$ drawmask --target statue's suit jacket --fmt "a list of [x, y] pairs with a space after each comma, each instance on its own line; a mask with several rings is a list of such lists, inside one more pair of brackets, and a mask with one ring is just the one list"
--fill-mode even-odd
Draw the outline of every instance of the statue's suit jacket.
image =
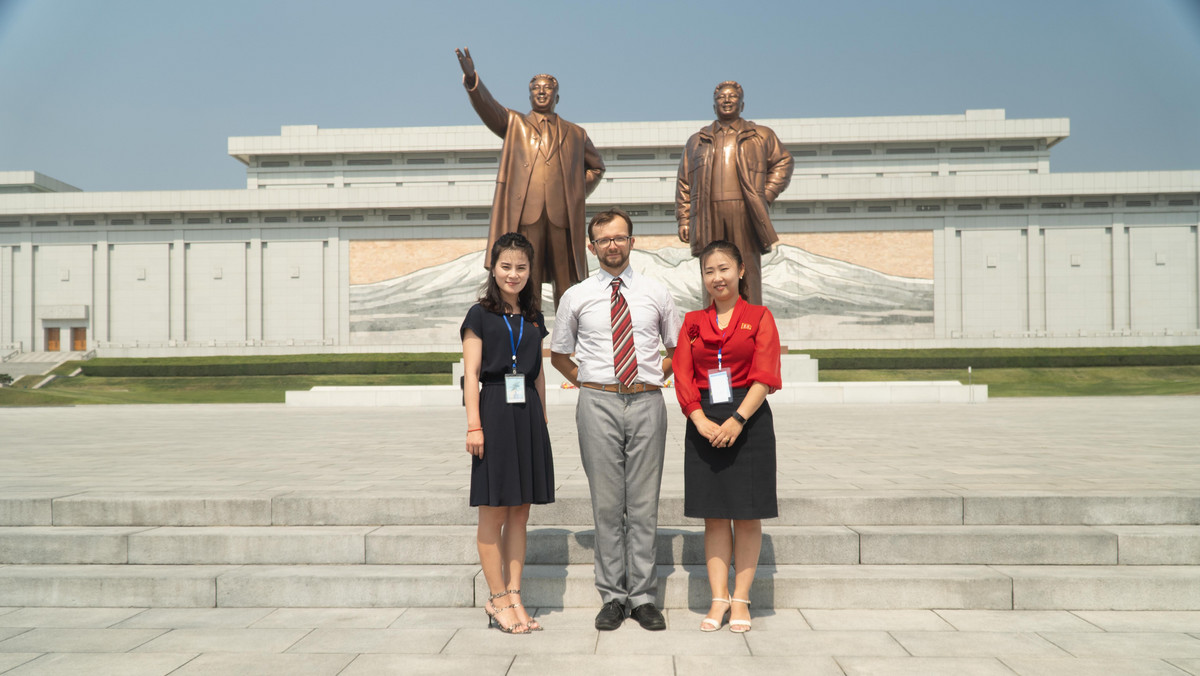
[[[532, 113], [524, 114], [506, 108], [495, 100], [477, 75], [474, 88], [467, 88], [471, 103], [484, 124], [494, 133], [504, 139], [491, 215], [488, 246], [485, 256], [485, 267], [491, 268], [490, 252], [492, 244], [502, 234], [517, 231], [525, 200], [530, 190], [539, 190], [542, 186], [531, 186], [533, 163], [538, 157], [540, 132], [537, 119]], [[572, 280], [580, 280], [587, 276], [585, 199], [599, 183], [605, 169], [602, 158], [582, 128], [556, 115], [557, 124], [554, 137], [558, 146], [550, 152], [558, 154], [562, 172], [563, 202], [567, 208], [569, 223], [553, 225], [568, 228], [573, 251]]]
[[[740, 186], [750, 222], [763, 254], [779, 239], [768, 214], [770, 205], [789, 184], [793, 169], [793, 158], [770, 128], [743, 119], [743, 128], [737, 138], [736, 166]], [[676, 199], [676, 219], [681, 226], [689, 226], [691, 250], [694, 256], [699, 256], [703, 248], [713, 240], [709, 197], [714, 159], [714, 139], [717, 132], [717, 121], [689, 137], [682, 155], [677, 176]]]

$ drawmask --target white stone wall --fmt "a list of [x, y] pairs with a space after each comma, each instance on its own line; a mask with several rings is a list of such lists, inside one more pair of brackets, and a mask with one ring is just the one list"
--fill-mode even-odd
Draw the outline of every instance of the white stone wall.
[[1165, 330], [1191, 330], [1197, 326], [1197, 227], [1193, 226], [1146, 226], [1129, 229], [1130, 292], [1131, 324]]
[[1045, 310], [1041, 317], [1035, 317], [1034, 328], [1042, 328], [1051, 333], [1110, 331], [1114, 329], [1113, 315], [1111, 227], [1046, 229], [1039, 232], [1044, 253], [1043, 262], [1045, 273]]
[[246, 266], [248, 246], [243, 242], [191, 242], [186, 244], [185, 269], [186, 324], [183, 339], [189, 341], [244, 341], [247, 337], [247, 294]]
[[171, 277], [170, 273], [171, 247], [169, 242], [139, 244], [131, 243], [112, 244], [109, 248], [109, 323], [107, 335], [97, 335], [99, 340], [122, 343], [145, 342], [165, 343], [171, 339]]
[[271, 241], [262, 244], [262, 286], [263, 340], [283, 343], [288, 340], [316, 341], [324, 339], [324, 268], [325, 242]]

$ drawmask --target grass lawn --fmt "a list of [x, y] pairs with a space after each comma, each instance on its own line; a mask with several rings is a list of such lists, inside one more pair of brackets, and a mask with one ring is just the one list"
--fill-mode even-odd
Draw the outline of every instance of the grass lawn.
[[388, 375], [247, 376], [234, 377], [156, 378], [113, 378], [89, 377], [61, 378], [38, 390], [11, 388], [0, 388], [0, 406], [58, 406], [92, 404], [201, 403], [283, 403], [287, 390], [306, 390], [316, 386], [425, 385], [451, 385], [451, 376], [447, 374], [396, 374]]
[[[970, 382], [989, 385], [988, 397], [1057, 396], [1196, 395], [1200, 395], [1200, 366], [1129, 366], [1120, 367], [974, 369]], [[968, 383], [968, 375], [965, 369], [948, 370], [821, 370], [818, 378], [823, 382], [856, 381], [912, 381], [953, 380]]]
[[[76, 370], [82, 362], [68, 362], [53, 371], [61, 377], [40, 390], [29, 389], [43, 377], [24, 377], [13, 387], [0, 388], [0, 406], [59, 406], [93, 404], [202, 403], [283, 403], [287, 390], [306, 390], [315, 386], [450, 385], [453, 377], [449, 373], [312, 375], [237, 375], [194, 377], [135, 377], [67, 376]], [[1055, 396], [1200, 395], [1200, 365], [1183, 364], [1171, 366], [1103, 366], [1047, 368], [975, 368], [971, 382], [989, 385], [989, 397]], [[890, 369], [846, 370], [827, 368], [819, 370], [820, 381], [871, 381], [954, 380], [966, 383], [969, 377], [965, 368], [920, 370]], [[378, 354], [348, 355], [301, 355], [303, 361], [395, 361], [451, 362], [460, 356], [453, 352], [416, 355]], [[281, 356], [177, 358], [161, 360], [107, 360], [135, 363], [263, 363], [299, 359], [294, 355]], [[1179, 348], [1162, 348], [1094, 350], [1097, 354], [1146, 353], [1197, 354], [1200, 346], [1187, 346]], [[904, 357], [938, 356], [959, 358], [967, 351], [933, 351], [909, 350], [898, 355]], [[826, 354], [813, 353], [814, 357], [869, 356], [868, 351], [830, 351]], [[1031, 354], [1052, 354], [1063, 350], [1027, 350]]]

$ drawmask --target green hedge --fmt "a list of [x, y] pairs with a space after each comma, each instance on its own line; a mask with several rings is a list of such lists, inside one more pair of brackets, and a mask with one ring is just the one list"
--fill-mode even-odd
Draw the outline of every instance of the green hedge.
[[95, 377], [217, 377], [240, 376], [400, 374], [450, 374], [459, 355], [434, 353], [430, 354], [313, 355], [296, 355], [253, 357], [210, 357], [155, 359], [95, 359], [82, 363], [83, 375]]
[[816, 350], [803, 352], [817, 359], [821, 370], [926, 370], [931, 369], [1038, 368], [1114, 367], [1125, 366], [1182, 366], [1200, 365], [1200, 346], [1155, 348], [1005, 349], [883, 350]]

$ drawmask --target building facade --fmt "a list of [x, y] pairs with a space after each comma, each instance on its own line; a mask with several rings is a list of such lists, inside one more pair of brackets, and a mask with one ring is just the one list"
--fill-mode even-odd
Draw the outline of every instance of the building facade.
[[[331, 130], [289, 125], [278, 136], [230, 138], [228, 152], [246, 166], [246, 190], [87, 192], [34, 172], [0, 172], [0, 352], [94, 350], [103, 355], [457, 349], [460, 319], [478, 291], [500, 141], [482, 126]], [[792, 184], [771, 209], [782, 242], [764, 260], [764, 299], [779, 319], [782, 337], [792, 347], [1038, 346], [1200, 344], [1200, 171], [1050, 173], [1050, 150], [1070, 134], [1067, 119], [1006, 119], [1003, 110], [975, 110], [961, 115], [759, 120], [774, 129], [796, 160]], [[632, 213], [637, 241], [633, 265], [670, 286], [682, 310], [698, 306], [699, 268], [675, 235], [674, 180], [683, 142], [706, 121], [584, 124], [609, 168], [588, 202], [589, 214], [616, 204]]]

